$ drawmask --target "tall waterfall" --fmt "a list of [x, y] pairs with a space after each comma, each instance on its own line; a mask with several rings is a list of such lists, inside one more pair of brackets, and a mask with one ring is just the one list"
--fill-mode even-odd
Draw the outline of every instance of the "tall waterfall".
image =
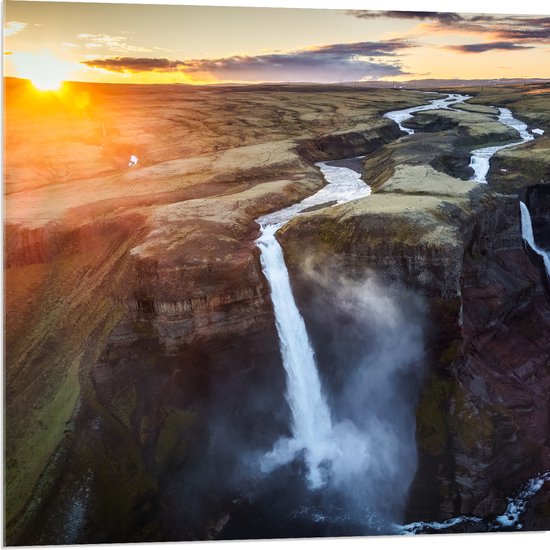
[[339, 452], [333, 424], [329, 407], [324, 396], [313, 351], [304, 322], [295, 302], [282, 250], [275, 236], [276, 232], [285, 224], [305, 209], [324, 204], [340, 204], [370, 195], [370, 187], [363, 182], [358, 173], [348, 168], [331, 166], [322, 162], [317, 164], [328, 184], [315, 194], [294, 205], [257, 219], [261, 229], [261, 235], [256, 242], [261, 254], [262, 270], [270, 286], [282, 359], [287, 379], [287, 398], [292, 414], [292, 438], [279, 440], [271, 452], [266, 455], [262, 462], [262, 469], [268, 471], [291, 461], [297, 453], [304, 451], [304, 457], [308, 470], [308, 480], [312, 488], [323, 486], [328, 464]]
[[540, 255], [543, 259], [547, 275], [550, 280], [550, 253], [539, 247], [535, 242], [530, 213], [527, 206], [522, 202], [520, 201], [521, 220], [522, 230], [522, 238], [528, 243], [532, 249]]
[[283, 363], [287, 376], [287, 398], [292, 414], [292, 425], [293, 439], [284, 441], [268, 456], [275, 466], [287, 462], [301, 449], [305, 449], [305, 458], [309, 472], [308, 478], [312, 486], [317, 487], [322, 484], [322, 475], [319, 466], [325, 456], [324, 446], [332, 429], [331, 415], [323, 394], [312, 347], [309, 340], [304, 321], [297, 308], [292, 291], [281, 247], [274, 236], [280, 225], [274, 224], [262, 228], [262, 234], [257, 243], [261, 253], [261, 263], [263, 271], [271, 287], [271, 298], [273, 304]]

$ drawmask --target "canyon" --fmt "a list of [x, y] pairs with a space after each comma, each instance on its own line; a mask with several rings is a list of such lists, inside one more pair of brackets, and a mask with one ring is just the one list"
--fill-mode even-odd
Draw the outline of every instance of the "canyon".
[[[401, 123], [415, 133], [404, 132], [384, 113], [421, 105], [457, 90], [438, 90], [439, 96], [412, 90], [379, 90], [337, 86], [272, 86], [222, 87], [71, 85], [59, 94], [37, 95], [25, 81], [7, 81], [5, 219], [6, 329], [6, 418], [7, 540], [12, 544], [181, 540], [243, 537], [238, 517], [251, 509], [258, 519], [249, 536], [274, 536], [253, 501], [262, 502], [262, 476], [243, 474], [242, 460], [270, 450], [277, 438], [288, 433], [290, 415], [269, 287], [260, 264], [258, 218], [297, 203], [327, 184], [316, 162], [353, 166], [373, 189], [370, 197], [345, 204], [323, 203], [291, 220], [277, 232], [299, 310], [303, 315], [330, 402], [343, 401], [354, 360], [372, 353], [368, 336], [377, 332], [376, 324], [357, 325], [333, 290], [345, 279], [350, 287], [372, 281], [415, 313], [408, 325], [419, 321], [425, 341], [414, 371], [407, 370], [415, 412], [416, 468], [402, 508], [402, 522], [441, 520], [461, 514], [493, 516], [506, 509], [506, 499], [529, 478], [550, 467], [548, 391], [550, 387], [550, 288], [541, 258], [522, 240], [520, 198], [530, 211], [537, 245], [549, 247], [550, 201], [550, 88], [545, 84], [460, 89], [471, 98], [450, 110], [426, 109]], [[545, 133], [525, 145], [503, 149], [492, 159], [486, 185], [471, 181], [471, 150], [519, 141], [516, 131], [496, 121], [497, 107], [508, 108], [521, 120]], [[548, 529], [550, 519], [548, 484], [532, 500], [526, 519], [527, 528]], [[47, 138], [39, 142], [32, 129], [45, 127]], [[283, 504], [282, 488], [269, 488]], [[279, 475], [292, 477], [295, 464]]]

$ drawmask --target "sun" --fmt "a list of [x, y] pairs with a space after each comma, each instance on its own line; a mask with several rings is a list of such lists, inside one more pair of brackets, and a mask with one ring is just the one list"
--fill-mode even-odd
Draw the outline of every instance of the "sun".
[[60, 89], [64, 80], [53, 75], [40, 75], [32, 76], [30, 79], [35, 88], [41, 91], [56, 91]]
[[70, 71], [70, 64], [48, 52], [32, 53], [24, 52], [26, 53], [14, 54], [12, 59], [16, 66], [18, 77], [29, 79], [36, 89], [43, 91], [56, 91], [60, 89], [64, 80], [66, 80]]

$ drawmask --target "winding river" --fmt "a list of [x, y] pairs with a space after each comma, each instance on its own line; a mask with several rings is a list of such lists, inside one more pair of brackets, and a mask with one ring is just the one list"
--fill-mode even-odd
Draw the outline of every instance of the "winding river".
[[527, 130], [527, 125], [514, 117], [509, 109], [505, 108], [499, 108], [498, 120], [499, 122], [516, 130], [520, 136], [520, 140], [509, 144], [488, 147], [482, 148], [472, 151], [471, 160], [469, 166], [474, 170], [474, 174], [471, 179], [479, 183], [487, 183], [487, 176], [490, 166], [490, 160], [498, 151], [519, 145], [535, 139], [534, 135]]
[[413, 107], [401, 110], [391, 111], [384, 114], [384, 117], [394, 121], [398, 124], [400, 130], [410, 135], [416, 132], [412, 129], [402, 126], [402, 123], [412, 118], [418, 112], [431, 110], [450, 109], [454, 104], [461, 103], [472, 97], [468, 95], [454, 94], [450, 94], [446, 97], [432, 100], [427, 104]]
[[[260, 459], [260, 470], [267, 474], [301, 457], [305, 466], [305, 475], [310, 491], [317, 491], [326, 486], [340, 457], [352, 454], [360, 459], [355, 461], [358, 468], [365, 468], [370, 453], [381, 451], [369, 448], [369, 444], [358, 431], [350, 430], [350, 423], [346, 424], [345, 438], [340, 424], [334, 420], [320, 378], [313, 349], [304, 321], [295, 301], [282, 249], [276, 238], [278, 230], [304, 211], [340, 204], [369, 196], [371, 190], [356, 171], [348, 168], [335, 166], [327, 162], [317, 163], [327, 183], [321, 190], [298, 203], [256, 219], [260, 227], [260, 236], [256, 242], [259, 249], [262, 269], [270, 288], [282, 360], [286, 375], [287, 388], [286, 397], [291, 413], [291, 436], [279, 439], [270, 451]], [[521, 529], [520, 517], [529, 499], [539, 491], [545, 481], [550, 479], [550, 472], [545, 472], [527, 482], [517, 495], [509, 500], [508, 506], [503, 515], [489, 521], [473, 516], [461, 516], [441, 522], [417, 523], [406, 525], [392, 525], [391, 533], [414, 534], [428, 530], [445, 531], [460, 523], [483, 523], [486, 530], [498, 530], [503, 527]], [[500, 146], [483, 148], [473, 151], [470, 164], [474, 171], [473, 180], [485, 184], [492, 156], [501, 149], [517, 145], [534, 139], [524, 123], [516, 119], [508, 109], [499, 108], [498, 121], [518, 131], [522, 141]], [[436, 109], [447, 109], [470, 98], [466, 95], [450, 94], [444, 98], [433, 99], [424, 105], [386, 113], [385, 117], [395, 121], [403, 132], [414, 135], [414, 130], [401, 125], [418, 112]], [[537, 248], [534, 242], [529, 213], [523, 202], [521, 206], [523, 236], [532, 248], [544, 257], [547, 270], [549, 269], [548, 256]]]
[[[474, 172], [471, 180], [481, 183], [487, 183], [487, 176], [490, 166], [490, 160], [497, 152], [503, 149], [520, 145], [536, 138], [533, 134], [542, 135], [543, 131], [539, 129], [534, 129], [532, 133], [527, 130], [527, 125], [514, 117], [509, 109], [505, 108], [498, 108], [498, 122], [515, 130], [519, 133], [520, 140], [508, 144], [486, 147], [471, 151], [471, 158], [469, 166]], [[401, 110], [391, 111], [384, 114], [384, 117], [394, 121], [398, 124], [400, 130], [410, 135], [414, 134], [415, 131], [402, 125], [406, 121], [412, 118], [416, 113], [431, 110], [452, 110], [453, 105], [464, 102], [472, 97], [468, 95], [456, 94], [449, 94], [447, 97], [435, 99], [424, 105], [417, 106]]]

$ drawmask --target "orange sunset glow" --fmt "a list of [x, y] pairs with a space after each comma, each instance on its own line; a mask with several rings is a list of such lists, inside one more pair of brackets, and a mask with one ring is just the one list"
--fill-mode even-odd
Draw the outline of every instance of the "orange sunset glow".
[[62, 80], [121, 83], [211, 83], [401, 81], [430, 78], [449, 79], [550, 78], [547, 60], [550, 41], [550, 17], [527, 15], [492, 15], [422, 12], [324, 10], [110, 4], [83, 4], [10, 1], [6, 2], [5, 35], [5, 75], [30, 79], [40, 90], [58, 89]]
[[52, 91], [59, 90], [64, 80], [67, 79], [70, 72], [70, 65], [65, 61], [53, 55], [46, 53], [25, 53], [15, 56], [14, 63], [16, 67], [17, 75], [22, 78], [29, 79], [38, 90], [47, 91]]

